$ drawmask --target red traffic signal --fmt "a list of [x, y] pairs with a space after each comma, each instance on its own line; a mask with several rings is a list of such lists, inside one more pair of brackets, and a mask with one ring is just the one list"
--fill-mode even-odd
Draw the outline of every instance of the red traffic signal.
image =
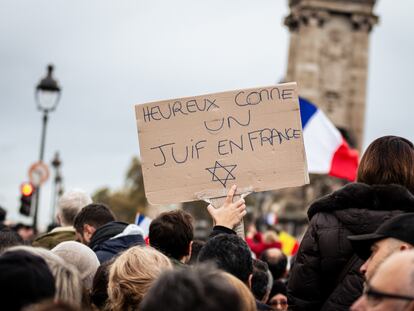
[[19, 211], [22, 215], [29, 216], [30, 216], [31, 212], [32, 200], [33, 195], [35, 191], [35, 187], [30, 183], [25, 182], [21, 185], [20, 190], [21, 194], [20, 203], [20, 207]]
[[33, 194], [34, 190], [34, 188], [32, 184], [30, 183], [23, 183], [21, 186], [21, 194], [24, 196], [31, 196]]

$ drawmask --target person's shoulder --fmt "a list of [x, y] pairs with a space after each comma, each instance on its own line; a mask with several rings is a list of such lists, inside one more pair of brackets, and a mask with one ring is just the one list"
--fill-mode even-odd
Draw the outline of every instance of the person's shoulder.
[[51, 249], [57, 245], [62, 242], [68, 241], [72, 241], [76, 240], [76, 234], [74, 230], [61, 230], [59, 231], [53, 231], [45, 233], [39, 236], [33, 241], [32, 245], [35, 247], [41, 247], [49, 249]]

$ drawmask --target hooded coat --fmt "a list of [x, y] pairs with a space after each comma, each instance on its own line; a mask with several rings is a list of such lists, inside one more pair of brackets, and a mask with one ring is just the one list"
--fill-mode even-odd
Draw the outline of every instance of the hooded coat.
[[143, 236], [143, 232], [137, 225], [131, 224], [129, 225], [122, 222], [110, 222], [99, 228], [94, 233], [90, 242], [89, 246], [95, 253], [98, 259], [101, 264], [111, 259], [121, 252], [122, 252], [133, 246], [140, 245], [146, 245]]
[[294, 264], [291, 270], [288, 286], [288, 297], [290, 310], [304, 310], [308, 311], [317, 310], [348, 310], [351, 305], [362, 293], [364, 279], [358, 270], [364, 261], [355, 256], [350, 242], [346, 237], [353, 235], [372, 233], [386, 220], [404, 212], [414, 212], [414, 197], [406, 188], [396, 185], [376, 185], [372, 186], [359, 183], [352, 183], [314, 202], [308, 210], [309, 226], [302, 241]]

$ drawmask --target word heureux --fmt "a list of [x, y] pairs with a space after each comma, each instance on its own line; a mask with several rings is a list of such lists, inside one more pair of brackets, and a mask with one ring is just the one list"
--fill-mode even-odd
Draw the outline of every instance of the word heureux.
[[[246, 151], [253, 152], [259, 148], [267, 146], [273, 146], [277, 144], [282, 144], [287, 141], [299, 139], [301, 136], [301, 130], [298, 129], [286, 128], [282, 130], [278, 130], [274, 128], [264, 128], [259, 130], [251, 131], [245, 134], [241, 134], [239, 138], [231, 140], [232, 139], [225, 139], [219, 140], [214, 144], [217, 151], [218, 155], [222, 156], [235, 153], [236, 152], [242, 152]], [[173, 163], [180, 164], [186, 163], [187, 161], [199, 159], [201, 151], [207, 147], [208, 143], [207, 139], [202, 139], [184, 146], [177, 146], [175, 142], [167, 143], [149, 148], [157, 153], [153, 157], [159, 161], [153, 163], [154, 167], [159, 167], [171, 162]]]
[[[202, 98], [202, 99], [177, 100], [161, 106], [157, 105], [152, 106], [146, 105], [142, 108], [144, 120], [144, 122], [167, 120], [179, 116], [186, 116], [198, 112], [209, 111], [215, 108], [218, 109], [220, 108], [215, 99]], [[243, 91], [239, 91], [234, 97], [234, 102], [238, 107], [250, 106], [254, 106], [266, 101], [292, 99], [294, 95], [294, 89], [289, 88], [285, 89], [279, 89], [277, 86], [269, 89], [264, 89], [247, 92]]]

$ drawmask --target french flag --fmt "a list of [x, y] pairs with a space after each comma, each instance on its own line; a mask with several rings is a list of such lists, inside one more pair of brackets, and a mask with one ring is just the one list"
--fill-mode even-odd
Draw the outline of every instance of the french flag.
[[303, 98], [299, 98], [303, 134], [309, 172], [317, 174], [327, 174], [352, 181], [356, 180], [356, 175], [358, 166], [359, 158], [357, 150], [351, 149], [339, 131], [326, 116], [324, 113], [313, 104]]
[[143, 230], [144, 234], [144, 238], [147, 238], [149, 233], [149, 228], [152, 221], [153, 220], [143, 214], [137, 212], [135, 220], [135, 224], [141, 228]]

